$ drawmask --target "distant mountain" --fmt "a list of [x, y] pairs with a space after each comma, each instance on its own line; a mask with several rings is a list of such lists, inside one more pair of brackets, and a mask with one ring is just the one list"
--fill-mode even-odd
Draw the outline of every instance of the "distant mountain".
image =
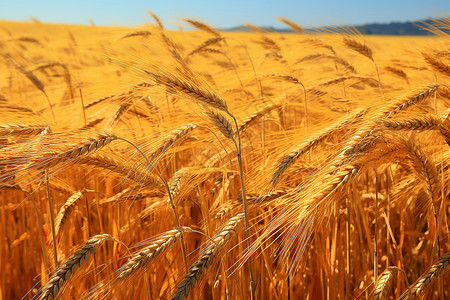
[[[423, 36], [428, 35], [434, 35], [430, 31], [423, 29], [429, 26], [437, 23], [439, 19], [435, 20], [423, 20], [412, 22], [402, 22], [380, 23], [371, 23], [363, 25], [354, 26], [357, 30], [363, 34], [372, 35], [419, 35]], [[266, 31], [283, 32], [287, 33], [294, 32], [291, 28], [286, 28], [262, 27], [261, 29]], [[330, 27], [319, 27], [317, 28], [304, 28], [305, 32], [311, 33], [314, 32], [333, 29]], [[242, 25], [231, 28], [224, 30], [229, 31], [246, 31], [251, 32], [252, 30], [245, 26]], [[341, 29], [349, 28], [349, 26], [342, 26]], [[450, 34], [450, 30], [445, 30], [446, 33]]]

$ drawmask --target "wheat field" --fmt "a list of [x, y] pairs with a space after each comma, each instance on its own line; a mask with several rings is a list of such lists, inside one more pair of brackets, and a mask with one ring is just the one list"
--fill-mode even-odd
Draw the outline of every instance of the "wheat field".
[[348, 28], [306, 34], [296, 23], [278, 18], [295, 33], [268, 32], [248, 23], [249, 32], [223, 32], [196, 20], [183, 20], [186, 30], [169, 30], [153, 15], [154, 22], [138, 28], [65, 25], [0, 21], [0, 299], [420, 299], [447, 299], [450, 295], [450, 276], [445, 273], [450, 260], [450, 36], [450, 19], [444, 19], [425, 29], [436, 34], [423, 37], [363, 36]]

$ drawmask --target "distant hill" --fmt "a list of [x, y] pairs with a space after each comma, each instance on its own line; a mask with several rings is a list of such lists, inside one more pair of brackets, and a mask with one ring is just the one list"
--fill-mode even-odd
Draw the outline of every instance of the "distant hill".
[[[402, 22], [380, 23], [371, 23], [363, 25], [354, 26], [357, 30], [363, 34], [374, 35], [410, 35], [419, 36], [434, 35], [429, 31], [422, 28], [428, 25], [436, 24], [434, 23], [440, 20], [419, 20], [421, 21], [409, 22]], [[289, 28], [285, 28], [263, 27], [263, 30], [279, 32], [295, 32]], [[224, 30], [229, 31], [252, 31], [251, 29], [242, 25], [231, 28]], [[315, 32], [330, 29], [330, 27], [321, 27], [317, 28], [304, 28], [305, 32]], [[346, 25], [339, 28], [345, 29]], [[446, 30], [447, 33], [450, 34], [450, 30]]]

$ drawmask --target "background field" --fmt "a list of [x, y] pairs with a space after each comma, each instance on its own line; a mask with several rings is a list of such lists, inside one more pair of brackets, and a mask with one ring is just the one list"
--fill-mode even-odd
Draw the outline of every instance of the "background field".
[[[448, 18], [429, 28], [438, 35], [422, 37], [362, 36], [348, 30], [316, 34], [266, 32], [258, 28], [249, 33], [219, 32], [201, 23], [191, 22], [193, 31], [170, 31], [157, 24], [136, 28], [59, 25], [0, 21], [0, 299], [81, 298], [153, 299], [189, 296], [193, 299], [249, 299], [252, 272], [255, 299], [383, 299], [419, 296], [423, 288], [426, 299], [444, 299], [450, 296], [450, 276], [443, 274], [450, 259], [449, 225], [450, 101], [450, 38], [439, 29], [450, 27]], [[250, 239], [247, 244], [238, 158], [241, 154]]]

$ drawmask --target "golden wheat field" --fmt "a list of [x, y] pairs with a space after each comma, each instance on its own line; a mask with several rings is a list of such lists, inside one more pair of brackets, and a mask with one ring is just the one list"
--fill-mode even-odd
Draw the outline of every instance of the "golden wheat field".
[[428, 29], [437, 35], [424, 37], [363, 36], [349, 29], [317, 34], [305, 33], [295, 24], [281, 18], [295, 33], [268, 32], [249, 24], [250, 32], [223, 32], [193, 20], [183, 20], [192, 30], [168, 31], [155, 15], [153, 24], [134, 28], [44, 24], [35, 19], [32, 23], [0, 22], [0, 299], [421, 299], [449, 299], [450, 277], [446, 272], [450, 259], [450, 38], [444, 31], [450, 29], [450, 19], [443, 19]]

